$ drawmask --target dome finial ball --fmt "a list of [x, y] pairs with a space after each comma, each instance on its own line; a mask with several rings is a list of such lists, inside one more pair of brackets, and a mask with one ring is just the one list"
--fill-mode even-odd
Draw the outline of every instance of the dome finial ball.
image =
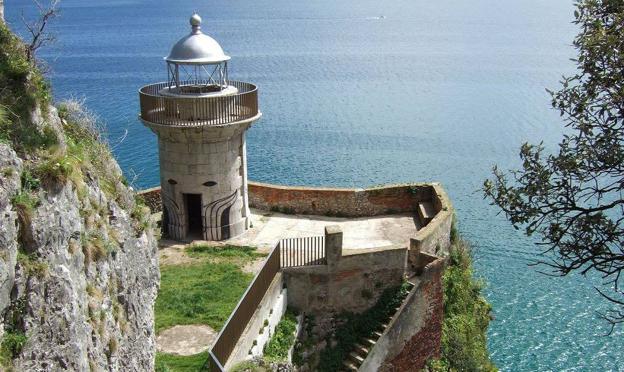
[[191, 16], [190, 21], [191, 26], [200, 26], [202, 21], [201, 17], [196, 13], [195, 13]]

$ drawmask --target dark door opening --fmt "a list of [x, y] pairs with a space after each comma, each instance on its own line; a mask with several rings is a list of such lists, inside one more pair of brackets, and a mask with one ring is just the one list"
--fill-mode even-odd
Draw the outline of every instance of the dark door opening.
[[193, 237], [197, 237], [201, 238], [203, 230], [202, 217], [201, 208], [202, 210], [202, 203], [201, 194], [184, 194], [185, 201], [187, 214], [188, 228], [189, 235]]

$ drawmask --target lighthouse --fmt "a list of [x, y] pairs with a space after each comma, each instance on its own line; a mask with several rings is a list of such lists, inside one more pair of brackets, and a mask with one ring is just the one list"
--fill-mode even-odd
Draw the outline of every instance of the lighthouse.
[[141, 87], [140, 92], [140, 120], [158, 136], [162, 206], [163, 205], [162, 225], [164, 234], [175, 240], [203, 239], [212, 241], [229, 239], [241, 234], [250, 227], [250, 214], [247, 193], [247, 168], [245, 131], [262, 116], [258, 108], [257, 87], [250, 83], [230, 80], [228, 72], [230, 57], [226, 55], [217, 41], [201, 31], [202, 19], [195, 13], [190, 19], [191, 32], [176, 43], [165, 60], [167, 69], [167, 81]]

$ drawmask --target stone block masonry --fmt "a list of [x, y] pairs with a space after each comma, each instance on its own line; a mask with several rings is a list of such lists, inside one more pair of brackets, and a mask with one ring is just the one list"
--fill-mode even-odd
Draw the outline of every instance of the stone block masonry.
[[393, 319], [361, 366], [359, 371], [366, 372], [400, 372], [421, 371], [426, 365], [427, 360], [440, 357], [443, 320], [443, 296], [442, 277], [445, 260], [428, 256], [434, 260], [426, 265], [421, 275], [414, 279], [416, 284]]
[[287, 287], [289, 291], [288, 302], [289, 306], [305, 312], [320, 315], [329, 312], [339, 312], [348, 311], [358, 313], [363, 311], [374, 305], [384, 289], [400, 285], [406, 268], [407, 248], [395, 246], [385, 247], [377, 249], [355, 250], [343, 255], [342, 246], [342, 231], [336, 226], [327, 226], [325, 234], [325, 247], [327, 254], [327, 265], [308, 266], [283, 269]]
[[435, 184], [422, 184], [396, 185], [365, 189], [318, 188], [308, 187], [297, 187], [273, 185], [254, 182], [249, 182], [249, 200], [252, 207], [259, 209], [277, 211], [290, 214], [320, 215], [342, 217], [365, 217], [389, 214], [410, 213], [415, 213], [419, 201], [432, 201], [432, 196], [436, 194]]
[[246, 172], [245, 157], [245, 131], [250, 124], [237, 126], [180, 128], [146, 124], [159, 136], [159, 146], [163, 227], [171, 238], [181, 240], [192, 238], [202, 238], [206, 240], [224, 240], [242, 234], [249, 226], [249, 208], [247, 202]]

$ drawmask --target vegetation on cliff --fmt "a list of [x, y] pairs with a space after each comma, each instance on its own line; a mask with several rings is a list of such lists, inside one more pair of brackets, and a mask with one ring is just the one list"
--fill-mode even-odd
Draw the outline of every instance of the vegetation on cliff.
[[453, 228], [452, 241], [448, 265], [443, 276], [444, 296], [444, 316], [441, 351], [442, 351], [441, 359], [429, 362], [429, 369], [436, 372], [449, 371], [497, 371], [496, 367], [489, 358], [486, 335], [488, 326], [491, 319], [491, 306], [481, 294], [483, 283], [473, 277], [472, 260], [468, 243], [458, 238], [457, 232]]
[[150, 228], [149, 213], [127, 186], [119, 168], [101, 137], [96, 118], [75, 101], [52, 105], [50, 86], [33, 60], [31, 46], [26, 45], [0, 21], [0, 322], [4, 331], [0, 336], [0, 369], [13, 370], [105, 370], [144, 370], [152, 367], [154, 354], [154, 334], [145, 331], [145, 326], [153, 324], [153, 305], [159, 278], [156, 256], [156, 242]]

